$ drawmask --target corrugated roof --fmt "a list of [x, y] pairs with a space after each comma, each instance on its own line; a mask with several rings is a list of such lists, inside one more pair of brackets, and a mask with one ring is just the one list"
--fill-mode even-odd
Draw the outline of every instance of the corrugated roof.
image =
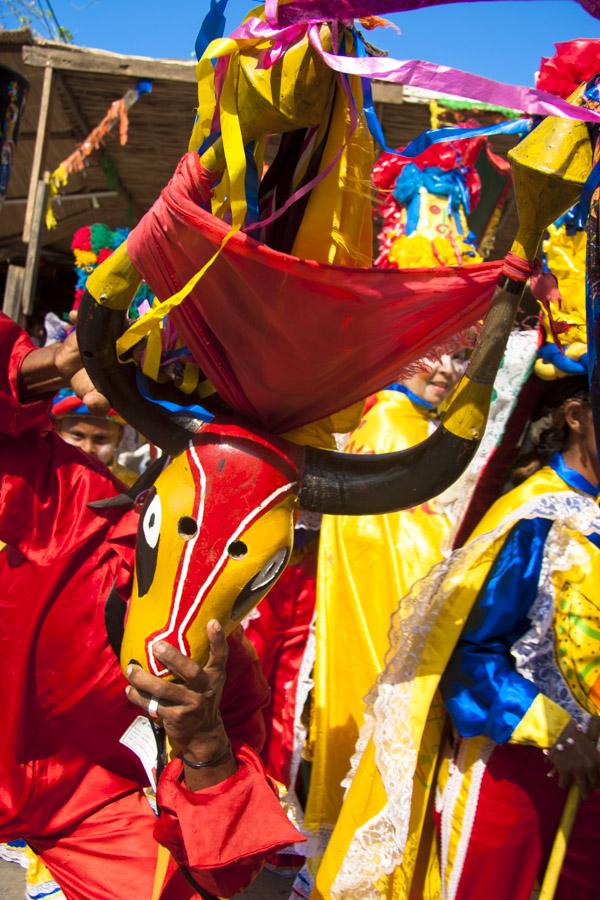
[[[192, 61], [160, 60], [119, 54], [36, 39], [27, 29], [0, 32], [0, 61], [24, 75], [31, 84], [8, 195], [10, 201], [0, 213], [0, 262], [24, 256], [21, 238], [40, 105], [44, 68], [50, 64], [57, 72], [57, 87], [51, 119], [46, 168], [53, 170], [104, 116], [111, 102], [136, 85], [139, 78], [151, 78], [155, 87], [130, 110], [129, 142], [121, 148], [115, 135], [108, 136], [105, 153], [94, 153], [84, 174], [72, 176], [65, 193], [101, 193], [100, 199], [67, 200], [55, 209], [60, 226], [44, 236], [44, 250], [70, 258], [70, 240], [75, 228], [100, 221], [111, 227], [132, 224], [147, 210], [170, 177], [180, 156], [185, 152], [196, 106], [195, 66]], [[375, 83], [374, 97], [389, 145], [401, 147], [429, 127], [429, 98], [391, 84]], [[516, 226], [515, 214], [509, 211], [500, 227], [497, 255], [508, 247]], [[500, 138], [494, 141], [494, 149], [504, 153], [515, 139]], [[114, 188], [114, 175], [120, 184], [117, 196], [104, 196]]]

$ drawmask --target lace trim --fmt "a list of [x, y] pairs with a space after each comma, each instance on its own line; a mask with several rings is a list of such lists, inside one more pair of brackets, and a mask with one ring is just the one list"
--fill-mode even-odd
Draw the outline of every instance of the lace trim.
[[307, 736], [307, 729], [303, 721], [303, 714], [308, 697], [314, 686], [313, 674], [316, 652], [315, 613], [310, 625], [307, 642], [299, 672], [296, 693], [294, 713], [294, 739], [290, 771], [290, 780], [287, 797], [287, 801], [294, 811], [293, 823], [306, 839], [306, 842], [296, 844], [290, 849], [284, 852], [293, 852], [306, 858], [311, 858], [322, 855], [331, 832], [326, 837], [325, 846], [319, 837], [303, 827], [304, 813], [296, 793], [295, 788], [303, 750], [306, 744]]
[[333, 898], [380, 900], [375, 885], [378, 879], [391, 873], [402, 862], [406, 846], [411, 808], [413, 778], [417, 762], [417, 751], [408, 723], [412, 687], [431, 629], [448, 598], [460, 585], [463, 573], [471, 568], [479, 557], [518, 520], [539, 517], [554, 520], [557, 533], [570, 530], [586, 534], [594, 531], [600, 534], [600, 514], [592, 499], [568, 490], [533, 498], [505, 519], [497, 528], [462, 547], [440, 563], [403, 598], [392, 618], [389, 647], [384, 671], [367, 697], [367, 711], [346, 785], [350, 784], [369, 739], [373, 735], [376, 762], [387, 796], [387, 803], [381, 812], [363, 825], [355, 834], [330, 891]]
[[314, 687], [313, 673], [316, 655], [316, 612], [310, 624], [307, 641], [298, 676], [294, 717], [294, 744], [290, 770], [290, 791], [292, 790], [297, 778], [303, 749], [307, 738], [307, 729], [303, 719], [304, 710], [309, 696]]
[[585, 551], [576, 542], [569, 540], [567, 532], [558, 530], [553, 526], [546, 541], [537, 597], [528, 615], [532, 627], [511, 648], [518, 672], [537, 686], [539, 691], [560, 705], [582, 726], [587, 727], [590, 717], [575, 700], [556, 663], [555, 650], [555, 636], [553, 624], [555, 608], [555, 593], [552, 575], [553, 571], [566, 571], [578, 564], [586, 566]]
[[503, 438], [509, 418], [513, 411], [522, 387], [532, 370], [537, 354], [538, 337], [536, 330], [524, 330], [511, 333], [499, 372], [495, 380], [493, 397], [483, 439], [477, 452], [464, 474], [449, 488], [437, 498], [437, 502], [449, 506], [448, 511], [456, 522], [455, 530], [450, 534], [448, 541], [450, 545], [461, 524], [481, 476], [491, 456]]

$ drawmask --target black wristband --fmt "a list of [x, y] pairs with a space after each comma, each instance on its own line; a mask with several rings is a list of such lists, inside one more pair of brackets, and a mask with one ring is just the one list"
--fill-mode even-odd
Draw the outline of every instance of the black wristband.
[[231, 744], [228, 739], [226, 748], [218, 756], [206, 761], [198, 762], [189, 760], [181, 753], [181, 758], [183, 763], [193, 769], [199, 769], [207, 767], [213, 767], [219, 764], [231, 751]]

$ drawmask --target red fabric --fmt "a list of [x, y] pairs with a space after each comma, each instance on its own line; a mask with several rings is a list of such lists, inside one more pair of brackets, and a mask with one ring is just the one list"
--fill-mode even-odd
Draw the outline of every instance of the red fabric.
[[294, 733], [298, 679], [307, 644], [310, 626], [314, 615], [316, 592], [317, 542], [316, 538], [301, 559], [289, 565], [275, 586], [258, 608], [258, 617], [250, 620], [246, 628], [246, 635], [256, 649], [264, 675], [271, 689], [271, 700], [265, 711], [266, 739], [262, 754], [268, 773], [285, 786], [290, 786], [290, 769], [295, 742]]
[[592, 78], [598, 72], [598, 60], [600, 53], [600, 39], [581, 38], [555, 44], [556, 52], [551, 58], [542, 58], [539, 72], [535, 86], [540, 90], [548, 91], [566, 99], [583, 83]]
[[[174, 325], [202, 369], [229, 405], [273, 431], [281, 432], [319, 418], [367, 396], [393, 380], [399, 369], [485, 315], [503, 263], [493, 262], [461, 268], [394, 270], [347, 268], [319, 264], [274, 251], [241, 233], [233, 237], [193, 292], [171, 315]], [[128, 250], [134, 265], [162, 301], [183, 287], [217, 248], [229, 227], [197, 206], [206, 179], [196, 154], [185, 155], [170, 183], [128, 238]]]
[[[539, 749], [512, 745], [500, 745], [493, 750], [483, 777], [472, 831], [455, 900], [473, 900], [478, 897], [487, 900], [530, 900], [536, 879], [542, 879], [568, 792], [558, 787], [557, 779], [546, 777], [551, 766]], [[589, 800], [582, 802], [569, 844], [555, 900], [597, 900], [600, 881], [600, 793], [595, 793]]]
[[[0, 429], [0, 539], [9, 545], [0, 555], [0, 679], [5, 686], [0, 734], [0, 841], [22, 837], [43, 849], [56, 868], [72, 871], [72, 879], [87, 878], [83, 857], [70, 849], [80, 841], [93, 843], [94, 821], [100, 822], [98, 836], [109, 842], [111, 806], [129, 795], [139, 795], [147, 779], [136, 757], [118, 742], [120, 736], [139, 711], [125, 699], [126, 683], [106, 635], [104, 616], [106, 599], [114, 584], [125, 598], [129, 593], [138, 514], [89, 510], [88, 501], [114, 495], [119, 489], [109, 472], [99, 463], [61, 440], [48, 426], [46, 404], [19, 405], [16, 389], [20, 361], [31, 348], [13, 322], [0, 315]], [[198, 873], [198, 881], [221, 894], [243, 888], [268, 850], [299, 839], [282, 812], [275, 813], [271, 786], [261, 774], [252, 749], [259, 751], [264, 737], [261, 709], [269, 699], [258, 661], [240, 631], [231, 636], [227, 679], [221, 712], [241, 765], [253, 787], [243, 800], [228, 781], [211, 790], [210, 809], [204, 810], [203, 866], [207, 869]], [[172, 847], [194, 848], [194, 834], [187, 835], [186, 792], [182, 790], [176, 817], [169, 813], [160, 821], [160, 834]], [[119, 865], [122, 878], [113, 878], [110, 889], [96, 894], [104, 900], [129, 900], [132, 894], [114, 886], [126, 883], [130, 857], [119, 854], [122, 845], [115, 829], [114, 870]], [[254, 840], [257, 853], [251, 864], [235, 862], [235, 849], [225, 847], [229, 839], [250, 857]], [[74, 900], [90, 900], [87, 890], [68, 894]], [[181, 764], [172, 763], [164, 775], [168, 783]], [[89, 879], [101, 866], [101, 859], [90, 863]], [[189, 895], [173, 893], [169, 900], [183, 900]], [[222, 869], [226, 851], [231, 865]]]

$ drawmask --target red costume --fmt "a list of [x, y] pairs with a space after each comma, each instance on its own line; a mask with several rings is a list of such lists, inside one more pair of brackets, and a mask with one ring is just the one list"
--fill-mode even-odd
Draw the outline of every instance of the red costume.
[[171, 876], [165, 883], [162, 900], [180, 900], [197, 895], [174, 863], [185, 865], [203, 889], [227, 897], [245, 888], [268, 854], [300, 838], [283, 814], [257, 754], [264, 738], [262, 711], [269, 695], [257, 661], [239, 629], [229, 639], [230, 653], [221, 713], [238, 761], [237, 773], [214, 787], [193, 793], [184, 786], [180, 760], [171, 761], [159, 779], [157, 797], [161, 815], [156, 819], [142, 792], [149, 781], [139, 760], [118, 740], [140, 711], [126, 700], [124, 678], [105, 631], [105, 604], [114, 584], [124, 598], [129, 597], [138, 513], [89, 509], [88, 502], [117, 494], [120, 488], [103, 466], [63, 441], [51, 429], [46, 402], [20, 403], [18, 395], [19, 369], [32, 344], [14, 323], [0, 315], [0, 539], [8, 545], [0, 557], [0, 669], [4, 688], [0, 756], [0, 840], [24, 837], [41, 856], [70, 899], [93, 900], [152, 896], [158, 841], [172, 851]]
[[301, 556], [290, 563], [275, 586], [259, 607], [257, 616], [246, 625], [246, 635], [255, 647], [266, 679], [271, 689], [270, 701], [265, 713], [266, 738], [262, 755], [270, 774], [285, 786], [294, 789], [301, 748], [297, 732], [306, 697], [299, 695], [299, 683], [315, 608], [317, 538], [313, 537], [312, 542]]

